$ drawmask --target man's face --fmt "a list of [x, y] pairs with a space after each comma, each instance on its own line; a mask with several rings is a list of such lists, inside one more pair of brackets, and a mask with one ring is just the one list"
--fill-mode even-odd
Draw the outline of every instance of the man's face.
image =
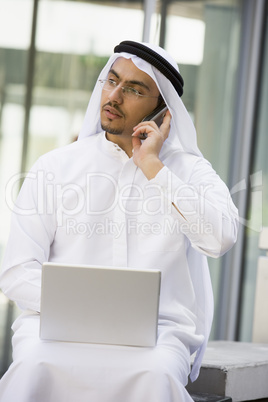
[[[107, 78], [115, 81], [116, 85], [111, 91], [103, 90], [101, 98], [101, 108], [100, 112], [102, 129], [109, 133], [129, 137], [133, 133], [133, 129], [143, 118], [154, 110], [158, 103], [159, 90], [151, 77], [144, 72], [138, 69], [130, 59], [118, 58], [112, 66]], [[150, 97], [140, 96], [129, 99], [124, 96], [121, 87], [131, 87], [137, 90], [140, 94], [149, 96]]]

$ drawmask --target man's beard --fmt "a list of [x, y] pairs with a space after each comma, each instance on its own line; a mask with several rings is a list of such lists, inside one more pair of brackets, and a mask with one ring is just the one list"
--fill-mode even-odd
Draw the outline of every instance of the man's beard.
[[109, 124], [101, 124], [101, 126], [102, 130], [103, 130], [108, 133], [111, 134], [117, 135], [121, 135], [123, 131], [124, 130], [120, 129], [111, 128]]

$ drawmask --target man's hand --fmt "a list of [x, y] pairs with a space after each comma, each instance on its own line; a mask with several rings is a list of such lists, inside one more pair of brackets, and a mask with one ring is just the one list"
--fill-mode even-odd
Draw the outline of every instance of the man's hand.
[[[136, 165], [140, 168], [148, 179], [149, 180], [155, 177], [158, 172], [163, 168], [164, 164], [160, 161], [159, 156], [160, 151], [164, 142], [168, 137], [170, 129], [171, 113], [167, 111], [162, 124], [159, 128], [154, 121], [145, 121], [140, 123], [135, 127], [132, 135], [133, 153], [133, 160]], [[139, 136], [143, 133], [147, 133], [147, 138], [142, 142]]]

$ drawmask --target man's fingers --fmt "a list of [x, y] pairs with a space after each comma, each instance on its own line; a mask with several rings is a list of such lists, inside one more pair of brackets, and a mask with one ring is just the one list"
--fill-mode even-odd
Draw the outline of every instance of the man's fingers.
[[138, 125], [133, 128], [133, 132], [132, 136], [133, 138], [137, 137], [144, 140], [148, 137], [152, 137], [158, 133], [161, 137], [165, 139], [167, 138], [169, 134], [170, 128], [171, 115], [169, 111], [167, 111], [165, 115], [162, 123], [160, 127], [158, 127], [154, 121], [147, 121], [139, 123]]
[[170, 111], [168, 110], [165, 115], [162, 123], [160, 127], [160, 131], [161, 131], [165, 138], [166, 140], [168, 137], [170, 129], [171, 115]]
[[169, 127], [170, 125], [171, 119], [172, 117], [170, 111], [168, 110], [165, 115], [163, 119], [163, 121], [160, 127]]
[[139, 137], [134, 136], [133, 135], [132, 140], [133, 151], [139, 149], [141, 145], [142, 144], [140, 139], [139, 138]]

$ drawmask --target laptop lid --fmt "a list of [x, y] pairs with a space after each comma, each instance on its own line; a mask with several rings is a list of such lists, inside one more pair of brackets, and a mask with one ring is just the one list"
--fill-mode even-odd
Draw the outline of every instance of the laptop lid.
[[156, 345], [161, 273], [157, 270], [143, 270], [123, 268], [77, 265], [70, 265], [54, 263], [43, 263], [42, 275], [41, 303], [40, 322], [40, 338], [50, 340], [97, 343], [151, 347]]

